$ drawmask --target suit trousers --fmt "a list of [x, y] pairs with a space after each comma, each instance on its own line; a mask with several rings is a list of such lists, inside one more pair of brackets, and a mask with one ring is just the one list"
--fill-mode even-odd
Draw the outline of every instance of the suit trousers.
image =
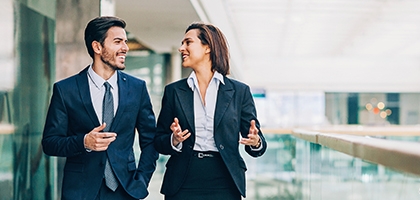
[[132, 196], [128, 194], [120, 184], [115, 191], [115, 192], [110, 189], [110, 188], [106, 186], [105, 179], [103, 179], [100, 189], [96, 198], [94, 199], [97, 200], [120, 200], [118, 199], [125, 200], [136, 200]]
[[180, 190], [173, 196], [165, 196], [165, 200], [213, 200], [217, 199], [230, 200], [240, 200], [241, 196], [226, 166], [218, 152], [194, 152], [193, 156], [191, 160], [188, 173]]

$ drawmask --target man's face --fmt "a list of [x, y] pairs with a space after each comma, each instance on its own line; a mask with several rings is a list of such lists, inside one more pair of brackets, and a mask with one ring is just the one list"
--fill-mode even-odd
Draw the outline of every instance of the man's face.
[[127, 53], [129, 49], [127, 43], [127, 38], [126, 33], [124, 29], [120, 27], [111, 27], [108, 31], [103, 46], [101, 53], [101, 59], [104, 64], [109, 67], [115, 70], [124, 70], [125, 68], [125, 61], [126, 53]]

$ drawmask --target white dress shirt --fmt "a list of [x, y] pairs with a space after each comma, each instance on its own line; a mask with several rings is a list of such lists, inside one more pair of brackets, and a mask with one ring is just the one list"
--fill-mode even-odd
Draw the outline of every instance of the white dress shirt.
[[115, 73], [107, 80], [105, 80], [95, 72], [92, 68], [92, 66], [90, 66], [88, 70], [88, 77], [89, 87], [92, 103], [97, 116], [100, 123], [102, 124], [102, 110], [103, 100], [105, 92], [105, 88], [104, 83], [107, 82], [111, 85], [111, 91], [113, 96], [114, 108], [114, 114], [115, 116], [118, 106], [118, 90], [117, 77], [117, 73]]
[[202, 101], [202, 95], [200, 92], [197, 78], [195, 72], [193, 71], [187, 80], [187, 82], [194, 94], [194, 99], [195, 133], [195, 143], [193, 149], [197, 151], [218, 151], [214, 139], [214, 117], [217, 98], [218, 89], [220, 83], [224, 84], [224, 80], [222, 75], [216, 71], [213, 76], [206, 90], [205, 102]]

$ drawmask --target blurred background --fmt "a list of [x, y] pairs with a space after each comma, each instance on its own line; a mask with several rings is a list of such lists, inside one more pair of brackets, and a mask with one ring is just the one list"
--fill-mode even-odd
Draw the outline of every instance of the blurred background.
[[[53, 83], [77, 73], [91, 63], [83, 42], [83, 32], [88, 21], [97, 16], [110, 14], [126, 20], [130, 51], [126, 59], [126, 72], [147, 81], [155, 112], [159, 113], [162, 94], [165, 85], [189, 75], [190, 71], [181, 67], [181, 57], [177, 50], [188, 24], [197, 21], [212, 23], [223, 31], [229, 43], [231, 58], [231, 77], [246, 83], [251, 87], [263, 131], [268, 141], [268, 149], [263, 157], [255, 159], [243, 154], [247, 164], [247, 199], [255, 200], [296, 199], [420, 199], [419, 161], [420, 119], [420, 0], [345, 0], [337, 1], [315, 0], [90, 0], [0, 0], [1, 36], [3, 40], [0, 51], [0, 199], [40, 199], [53, 200], [60, 199], [64, 158], [50, 157], [43, 154], [40, 142]], [[159, 193], [166, 157], [161, 156], [150, 186], [150, 194], [147, 199], [160, 200], [164, 197]]]

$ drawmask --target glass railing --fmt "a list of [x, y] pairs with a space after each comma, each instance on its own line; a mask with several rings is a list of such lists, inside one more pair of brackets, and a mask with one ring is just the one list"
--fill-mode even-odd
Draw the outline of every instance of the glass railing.
[[[311, 140], [309, 135], [307, 138], [290, 134], [273, 134], [265, 133], [268, 144], [268, 149], [262, 157], [256, 158], [249, 157], [242, 149], [242, 155], [248, 167], [247, 176], [247, 199], [257, 200], [364, 200], [385, 199], [389, 200], [412, 199], [420, 199], [420, 177], [412, 173], [405, 172], [359, 158], [339, 151]], [[158, 167], [150, 186], [151, 193], [148, 199], [164, 199], [159, 193], [160, 185], [166, 157], [161, 157]], [[391, 139], [400, 141], [415, 140], [417, 136], [386, 136]], [[362, 139], [385, 140], [368, 137], [357, 136]], [[376, 156], [388, 159], [386, 155], [377, 154]], [[409, 165], [414, 163], [399, 163], [403, 165]]]
[[357, 135], [348, 135], [352, 128], [347, 129], [348, 133], [328, 133], [294, 130], [293, 136], [297, 137], [296, 142], [296, 185], [299, 189], [295, 199], [327, 200], [350, 200], [383, 199], [391, 200], [410, 199], [420, 199], [420, 145], [417, 141], [419, 132], [417, 127], [385, 127], [379, 128], [375, 127], [367, 130], [363, 129], [353, 132]]
[[[268, 145], [267, 151], [262, 157], [252, 158], [241, 149], [242, 156], [247, 164], [247, 199], [254, 200], [348, 200], [384, 199], [390, 200], [411, 199], [420, 199], [420, 179], [416, 170], [420, 170], [420, 143], [417, 148], [418, 136], [411, 135], [407, 136], [352, 136], [330, 133], [324, 134], [294, 130], [293, 134], [283, 134], [265, 133]], [[0, 195], [6, 199], [13, 199], [13, 162], [17, 158], [13, 158], [13, 149], [12, 134], [0, 134], [0, 154], [1, 158], [0, 167]], [[150, 194], [147, 199], [154, 200], [164, 200], [163, 196], [159, 192], [167, 158], [166, 156], [161, 156], [149, 187]], [[363, 148], [376, 148], [367, 152], [363, 153]], [[371, 158], [377, 158], [377, 162], [373, 162]], [[381, 151], [381, 143], [385, 145]], [[358, 147], [350, 147], [355, 144]]]

